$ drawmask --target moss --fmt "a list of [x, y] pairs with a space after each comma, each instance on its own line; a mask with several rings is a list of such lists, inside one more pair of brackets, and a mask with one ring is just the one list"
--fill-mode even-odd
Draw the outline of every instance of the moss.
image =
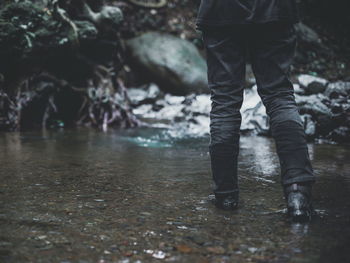
[[45, 21], [49, 19], [49, 14], [42, 9], [41, 9], [35, 4], [33, 2], [25, 1], [26, 2], [14, 3], [9, 4], [2, 9], [0, 13], [0, 19], [11, 23], [16, 26], [21, 27], [25, 26], [29, 30], [36, 30], [34, 29], [40, 26], [43, 26]]
[[45, 29], [48, 25], [47, 21], [51, 19], [48, 13], [41, 9], [31, 2], [26, 1], [24, 2], [7, 4], [0, 12], [0, 58], [17, 59], [29, 53], [36, 47], [37, 35], [37, 30], [41, 31]]
[[27, 59], [36, 60], [46, 57], [57, 50], [63, 48], [72, 49], [71, 27], [53, 15], [47, 8], [43, 8], [30, 1], [25, 1], [18, 3], [11, 3], [3, 7], [0, 11], [0, 73], [12, 66], [14, 68], [23, 60]]

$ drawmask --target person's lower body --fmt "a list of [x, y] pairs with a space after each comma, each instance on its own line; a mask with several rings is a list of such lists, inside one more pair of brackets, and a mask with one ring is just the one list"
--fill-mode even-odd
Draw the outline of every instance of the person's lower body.
[[269, 24], [241, 25], [229, 27], [204, 28], [202, 32], [203, 42], [206, 49], [208, 70], [208, 85], [211, 92], [212, 107], [210, 114], [210, 138], [209, 149], [214, 187], [214, 192], [219, 204], [225, 201], [225, 197], [236, 197], [237, 201], [225, 207], [231, 208], [236, 207], [238, 202], [238, 187], [237, 164], [238, 160], [241, 117], [240, 110], [242, 104], [245, 79], [245, 70], [247, 54], [249, 55], [258, 88], [258, 92], [266, 108], [270, 121], [271, 131], [276, 143], [276, 147], [281, 167], [281, 181], [288, 199], [289, 192], [290, 186], [294, 184], [310, 185], [315, 181], [309, 157], [302, 120], [299, 115], [293, 92], [293, 86], [288, 77], [288, 71], [294, 56], [296, 44], [296, 38], [293, 24], [271, 23]]

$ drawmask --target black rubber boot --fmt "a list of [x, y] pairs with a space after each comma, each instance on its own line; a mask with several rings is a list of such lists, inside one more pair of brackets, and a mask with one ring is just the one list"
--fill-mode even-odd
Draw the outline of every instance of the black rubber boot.
[[229, 194], [215, 194], [215, 198], [214, 203], [217, 208], [225, 210], [234, 210], [238, 207], [239, 197], [239, 191], [234, 192]]
[[285, 197], [287, 204], [288, 215], [289, 215], [293, 222], [305, 222], [310, 221], [312, 216], [313, 210], [312, 206], [311, 197], [312, 183], [294, 183], [284, 187], [284, 191]]

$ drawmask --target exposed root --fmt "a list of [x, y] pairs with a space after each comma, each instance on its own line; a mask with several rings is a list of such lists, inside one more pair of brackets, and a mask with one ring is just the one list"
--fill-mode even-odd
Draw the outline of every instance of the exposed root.
[[105, 5], [103, 1], [71, 0], [41, 0], [39, 1], [20, 1], [6, 4], [0, 13], [1, 41], [2, 46], [0, 69], [0, 130], [10, 131], [44, 127], [83, 125], [90, 125], [105, 130], [110, 127], [136, 127], [139, 122], [134, 116], [127, 100], [126, 90], [121, 80], [117, 80], [119, 72], [124, 64], [123, 56], [124, 50], [119, 36], [118, 27], [123, 18], [123, 13], [118, 7]]
[[[45, 73], [27, 80], [23, 83], [16, 96], [12, 99], [4, 92], [0, 91], [0, 129], [14, 131], [28, 128], [26, 127], [21, 127], [22, 123], [21, 117], [23, 114], [41, 118], [40, 126], [44, 128], [49, 126], [58, 121], [62, 121], [56, 116], [62, 116], [65, 107], [71, 107], [65, 101], [63, 104], [59, 101], [59, 97], [66, 92], [70, 97], [72, 92], [77, 99], [69, 103], [79, 103], [76, 108], [76, 112], [69, 113], [69, 116], [63, 116], [66, 122], [72, 122], [76, 125], [93, 126], [105, 131], [110, 127], [120, 127], [125, 128], [136, 127], [140, 123], [133, 114], [128, 102], [126, 88], [120, 78], [113, 82], [110, 70], [104, 67], [96, 67], [95, 74], [97, 78], [89, 80], [89, 85], [87, 89], [76, 88], [67, 82], [59, 79], [47, 73]], [[46, 105], [41, 111], [37, 105]], [[38, 112], [31, 112], [34, 108]], [[116, 88], [113, 83], [118, 83]]]

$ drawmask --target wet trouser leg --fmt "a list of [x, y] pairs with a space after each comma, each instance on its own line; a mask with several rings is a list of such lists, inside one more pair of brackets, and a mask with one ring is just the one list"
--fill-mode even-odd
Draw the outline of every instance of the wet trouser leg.
[[288, 70], [294, 55], [296, 42], [294, 29], [291, 25], [279, 24], [266, 24], [262, 25], [255, 25], [237, 26], [229, 28], [203, 29], [203, 41], [206, 49], [208, 70], [208, 84], [211, 91], [212, 108], [210, 114], [210, 139], [209, 150], [211, 161], [212, 174], [215, 185], [214, 194], [226, 194], [237, 191], [238, 187], [237, 178], [237, 160], [239, 149], [239, 133], [241, 121], [240, 108], [242, 104], [245, 73], [246, 51], [248, 49], [251, 59], [253, 70], [257, 80], [258, 90], [270, 118], [272, 134], [275, 139], [281, 167], [282, 184], [286, 185], [296, 182], [313, 182], [314, 178], [306, 143], [305, 135], [293, 94], [293, 87], [288, 77]]
[[214, 192], [216, 195], [221, 194], [227, 194], [238, 191], [237, 174], [237, 161], [239, 150], [239, 145], [241, 117], [240, 110], [242, 104], [245, 75], [246, 49], [246, 45], [244, 39], [233, 35], [229, 29], [212, 30], [203, 30], [203, 41], [206, 49], [208, 70], [208, 83], [211, 93], [211, 99], [212, 105], [210, 115], [210, 137], [209, 150], [211, 162], [211, 167], [214, 184]]
[[252, 30], [248, 47], [250, 55], [253, 71], [257, 81], [258, 91], [266, 108], [267, 113], [269, 117], [272, 135], [275, 139], [277, 152], [280, 161], [282, 185], [286, 185], [297, 182], [313, 182], [314, 178], [308, 152], [302, 120], [301, 120], [295, 100], [293, 86], [288, 77], [288, 72], [294, 56], [296, 44], [296, 37], [293, 25], [289, 24], [276, 24], [255, 25]]

